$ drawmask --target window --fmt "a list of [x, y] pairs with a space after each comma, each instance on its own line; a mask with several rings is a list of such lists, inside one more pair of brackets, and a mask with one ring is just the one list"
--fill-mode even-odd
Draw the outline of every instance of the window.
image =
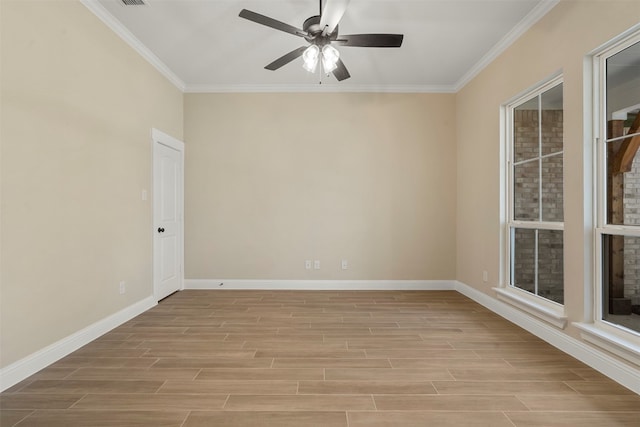
[[595, 58], [598, 98], [596, 112], [598, 144], [597, 148], [598, 190], [597, 194], [596, 253], [597, 266], [596, 281], [597, 304], [596, 311], [596, 322], [623, 332], [640, 335], [640, 157], [637, 153], [640, 146], [640, 34], [636, 34], [610, 48]]
[[508, 210], [506, 222], [508, 239], [507, 248], [508, 279], [510, 287], [519, 289], [545, 301], [561, 305], [564, 301], [563, 267], [563, 86], [561, 78], [556, 78], [521, 97], [506, 106], [508, 191], [507, 200]]

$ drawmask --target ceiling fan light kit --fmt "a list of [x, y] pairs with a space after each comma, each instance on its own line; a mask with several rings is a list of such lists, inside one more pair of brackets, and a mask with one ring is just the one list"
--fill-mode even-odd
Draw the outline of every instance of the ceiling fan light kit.
[[350, 0], [324, 0], [320, 0], [320, 14], [306, 19], [301, 29], [257, 13], [244, 9], [239, 13], [240, 17], [305, 39], [311, 45], [298, 48], [286, 54], [265, 66], [265, 69], [274, 71], [300, 57], [303, 59], [303, 68], [310, 72], [315, 72], [318, 64], [321, 60], [323, 71], [328, 74], [332, 73], [337, 80], [341, 81], [351, 77], [340, 57], [340, 52], [331, 44], [350, 47], [401, 47], [403, 39], [403, 34], [373, 34], [339, 35], [338, 30], [338, 25], [344, 14]]

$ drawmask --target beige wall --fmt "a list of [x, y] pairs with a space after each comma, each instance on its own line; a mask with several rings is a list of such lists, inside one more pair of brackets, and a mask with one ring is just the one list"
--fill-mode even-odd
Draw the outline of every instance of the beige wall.
[[[151, 295], [151, 205], [140, 200], [140, 192], [151, 187], [150, 127], [186, 140], [186, 278], [200, 279], [457, 279], [493, 296], [491, 288], [499, 283], [500, 249], [500, 158], [499, 105], [562, 68], [565, 76], [565, 140], [566, 306], [571, 321], [583, 319], [589, 228], [584, 208], [590, 184], [584, 180], [586, 155], [583, 128], [583, 56], [640, 20], [640, 3], [633, 1], [564, 1], [456, 95], [438, 94], [188, 94], [184, 96], [78, 2], [2, 0], [1, 5], [1, 203], [0, 366], [5, 366]], [[304, 270], [304, 259], [320, 259], [321, 270]], [[118, 281], [126, 280], [128, 293], [118, 295]], [[340, 259], [349, 259], [349, 270], [340, 270]], [[489, 271], [489, 282], [482, 282], [483, 270]]]
[[[151, 157], [150, 128], [155, 127], [181, 139], [183, 126], [182, 94], [77, 1], [13, 1], [1, 0], [2, 71], [1, 82], [1, 161], [2, 206], [1, 229], [1, 366], [6, 366], [152, 294], [151, 204], [141, 200], [141, 190], [151, 188]], [[119, 295], [118, 284], [123, 279], [127, 284], [127, 293]]]
[[[187, 94], [185, 98], [186, 184], [185, 207], [186, 279], [455, 279], [455, 210], [456, 166], [454, 94], [301, 94]], [[321, 270], [305, 270], [303, 262], [307, 260], [321, 260]], [[340, 259], [349, 260], [349, 270], [340, 270]]]
[[[457, 279], [490, 295], [495, 295], [490, 288], [499, 284], [500, 250], [500, 126], [499, 117], [500, 105], [524, 90], [562, 69], [564, 76], [564, 108], [565, 256], [565, 307], [570, 321], [582, 321], [592, 307], [585, 303], [585, 291], [592, 285], [587, 275], [592, 254], [589, 243], [591, 232], [589, 220], [590, 208], [591, 182], [584, 178], [592, 166], [588, 157], [590, 140], [585, 141], [584, 127], [588, 127], [590, 108], [583, 95], [590, 82], [583, 78], [583, 64], [587, 54], [640, 21], [640, 2], [635, 1], [563, 1], [462, 90], [456, 96], [457, 125]], [[482, 283], [482, 270], [489, 271], [489, 282]], [[569, 325], [567, 333], [577, 336], [575, 329]]]

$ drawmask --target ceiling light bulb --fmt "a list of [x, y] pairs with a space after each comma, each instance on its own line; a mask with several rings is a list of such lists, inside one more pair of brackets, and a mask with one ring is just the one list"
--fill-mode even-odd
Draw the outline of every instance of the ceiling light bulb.
[[302, 67], [306, 70], [310, 72], [315, 72], [317, 66], [320, 53], [320, 48], [316, 45], [311, 45], [303, 52], [302, 57], [304, 62]]
[[340, 54], [339, 55], [339, 51], [332, 46], [328, 44], [323, 47], [322, 52], [322, 64], [325, 72], [328, 73], [336, 69]]

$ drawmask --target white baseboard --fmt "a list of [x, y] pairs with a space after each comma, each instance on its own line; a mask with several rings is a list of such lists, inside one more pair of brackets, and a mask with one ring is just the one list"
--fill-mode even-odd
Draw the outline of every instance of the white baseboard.
[[186, 279], [184, 289], [221, 290], [227, 289], [238, 290], [455, 290], [456, 282], [451, 280], [255, 280], [225, 279]]
[[99, 337], [136, 316], [157, 305], [157, 300], [150, 296], [103, 319], [44, 348], [32, 354], [5, 367], [0, 370], [0, 391], [3, 391], [32, 375]]
[[468, 297], [515, 324], [523, 328], [564, 352], [572, 356], [640, 395], [640, 370], [628, 365], [600, 350], [596, 347], [592, 347], [577, 339], [572, 337], [548, 324], [529, 315], [497, 299], [483, 293], [461, 282], [456, 282], [455, 290]]

